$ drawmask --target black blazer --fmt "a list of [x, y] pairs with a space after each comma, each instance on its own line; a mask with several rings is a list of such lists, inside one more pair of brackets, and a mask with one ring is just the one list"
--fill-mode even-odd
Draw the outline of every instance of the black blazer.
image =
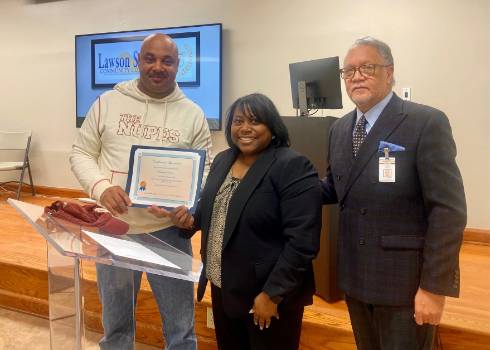
[[[347, 295], [368, 303], [387, 305], [412, 305], [418, 287], [437, 294], [455, 296], [459, 295], [459, 252], [466, 220], [466, 206], [462, 179], [455, 161], [456, 149], [448, 119], [443, 112], [430, 107], [402, 100], [394, 95], [370, 131], [355, 160], [352, 155], [352, 134], [356, 116], [355, 111], [348, 114], [336, 122], [331, 130], [327, 176], [322, 182], [324, 203], [338, 202], [340, 206], [340, 236], [338, 242], [338, 271], [339, 285]], [[378, 152], [379, 141], [385, 141], [405, 147], [405, 151], [390, 154], [396, 158], [396, 183], [378, 182], [379, 157], [384, 155]]]
[[[272, 297], [283, 297], [282, 306], [311, 304], [314, 291], [314, 280], [311, 262], [319, 248], [319, 236], [321, 228], [321, 192], [317, 172], [307, 158], [286, 147], [277, 148], [269, 147], [258, 158], [248, 171], [230, 201], [226, 220], [222, 252], [222, 284], [221, 289], [224, 309], [231, 316], [239, 317], [247, 314], [253, 305], [254, 299], [262, 290]], [[201, 246], [201, 254], [204, 265], [198, 288], [198, 301], [202, 299], [207, 282], [206, 273], [206, 251], [211, 218], [215, 196], [237, 156], [235, 151], [229, 149], [217, 155], [211, 167], [195, 218], [195, 222], [202, 231]]]

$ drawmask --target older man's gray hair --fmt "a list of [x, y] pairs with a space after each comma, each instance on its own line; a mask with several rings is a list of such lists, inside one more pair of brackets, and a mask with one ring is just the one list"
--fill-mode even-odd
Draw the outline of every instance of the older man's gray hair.
[[360, 46], [365, 45], [369, 46], [374, 47], [383, 58], [385, 62], [385, 64], [393, 65], [395, 63], [394, 62], [390, 47], [385, 43], [379, 40], [369, 36], [367, 36], [356, 40], [353, 46]]

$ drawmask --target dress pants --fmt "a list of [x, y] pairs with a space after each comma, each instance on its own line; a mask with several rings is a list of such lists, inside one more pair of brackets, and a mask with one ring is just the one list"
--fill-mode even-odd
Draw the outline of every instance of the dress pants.
[[414, 306], [390, 306], [376, 305], [365, 303], [350, 297], [346, 295], [346, 300], [354, 334], [358, 350], [428, 350], [432, 349], [435, 332], [435, 326], [427, 324], [420, 326], [416, 324], [414, 317]]
[[216, 336], [219, 350], [297, 350], [299, 346], [304, 306], [289, 306], [285, 307], [280, 303], [278, 307], [279, 319], [272, 318], [270, 327], [262, 330], [253, 322], [253, 314], [247, 314], [240, 318], [234, 318], [227, 315], [223, 307], [221, 289], [211, 284], [213, 314]]

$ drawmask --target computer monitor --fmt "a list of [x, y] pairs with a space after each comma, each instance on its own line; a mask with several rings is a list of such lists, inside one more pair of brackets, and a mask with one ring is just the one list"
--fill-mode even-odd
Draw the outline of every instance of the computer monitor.
[[313, 60], [295, 63], [291, 63], [289, 66], [293, 107], [300, 110], [300, 115], [305, 116], [309, 115], [309, 110], [314, 109], [342, 109], [342, 97], [340, 85], [339, 62], [339, 56], [333, 57]]

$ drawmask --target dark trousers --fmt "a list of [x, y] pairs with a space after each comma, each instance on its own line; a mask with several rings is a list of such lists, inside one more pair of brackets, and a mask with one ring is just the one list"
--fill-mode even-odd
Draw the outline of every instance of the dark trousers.
[[435, 332], [435, 326], [425, 324], [421, 326], [417, 325], [413, 316], [414, 312], [413, 306], [384, 306], [369, 304], [359, 301], [346, 295], [346, 300], [349, 311], [352, 326], [358, 350], [431, 350], [433, 344]]
[[223, 309], [221, 289], [212, 284], [211, 289], [213, 314], [216, 336], [219, 350], [298, 350], [299, 344], [304, 307], [300, 306], [284, 308], [280, 304], [278, 311], [280, 319], [272, 318], [270, 327], [262, 330], [253, 323], [253, 314], [248, 314], [241, 318], [233, 318], [228, 316]]

